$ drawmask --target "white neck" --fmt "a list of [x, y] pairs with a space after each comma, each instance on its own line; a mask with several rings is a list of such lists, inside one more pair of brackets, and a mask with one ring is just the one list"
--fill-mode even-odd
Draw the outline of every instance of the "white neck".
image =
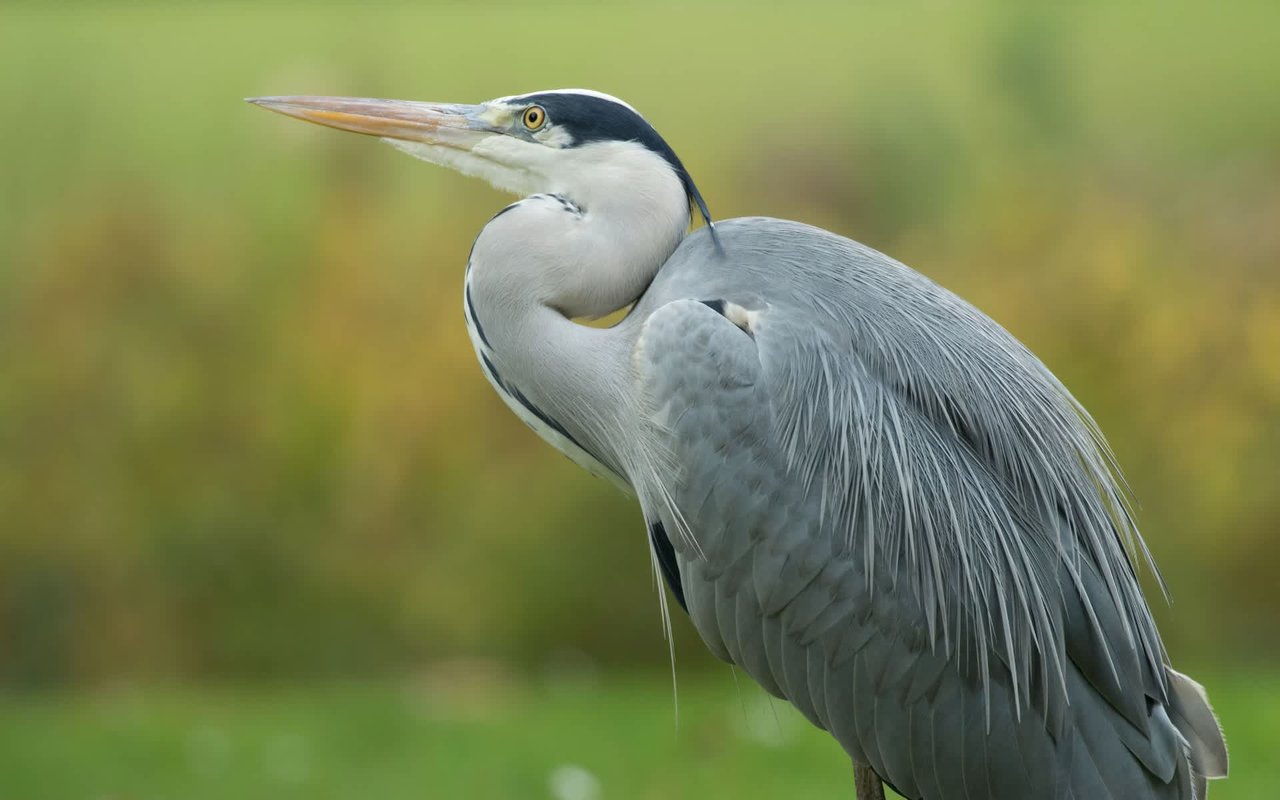
[[682, 183], [664, 159], [641, 146], [628, 142], [604, 142], [561, 150], [542, 148], [551, 158], [532, 167], [534, 186], [566, 201], [535, 195], [494, 218], [477, 239], [472, 262], [508, 290], [515, 288], [570, 317], [600, 317], [627, 305], [641, 293], [683, 237], [689, 225], [689, 203]]
[[[476, 239], [467, 273], [468, 317], [477, 351], [491, 362], [503, 381], [518, 389], [530, 403], [565, 427], [586, 448], [621, 468], [613, 424], [625, 413], [627, 349], [614, 332], [579, 326], [573, 318], [603, 316], [636, 300], [684, 236], [689, 223], [688, 200], [680, 180], [661, 157], [628, 142], [575, 147], [571, 164], [560, 162], [556, 180], [544, 184], [551, 193], [531, 196], [496, 215]], [[562, 442], [540, 430], [552, 444], [569, 453]]]

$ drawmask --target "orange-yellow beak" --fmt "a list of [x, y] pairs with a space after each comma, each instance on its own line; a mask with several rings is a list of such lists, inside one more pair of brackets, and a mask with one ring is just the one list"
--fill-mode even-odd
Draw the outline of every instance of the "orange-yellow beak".
[[250, 97], [249, 102], [275, 112], [332, 128], [388, 139], [446, 146], [469, 150], [482, 138], [499, 131], [484, 116], [490, 110], [484, 105], [464, 105], [378, 99], [312, 96]]

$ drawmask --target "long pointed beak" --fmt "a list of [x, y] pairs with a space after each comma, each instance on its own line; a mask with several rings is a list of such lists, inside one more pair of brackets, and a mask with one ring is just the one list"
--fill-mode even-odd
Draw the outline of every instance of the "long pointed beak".
[[450, 104], [378, 99], [312, 96], [250, 97], [249, 102], [275, 112], [328, 127], [382, 138], [470, 149], [479, 138], [498, 131], [481, 116], [487, 110], [485, 106]]

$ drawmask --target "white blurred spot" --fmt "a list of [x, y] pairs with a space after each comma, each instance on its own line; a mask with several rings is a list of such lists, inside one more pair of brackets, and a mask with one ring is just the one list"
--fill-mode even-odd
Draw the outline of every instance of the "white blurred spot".
[[567, 764], [556, 767], [551, 773], [549, 780], [549, 787], [551, 795], [556, 800], [598, 800], [601, 796], [601, 783], [591, 772], [580, 766]]

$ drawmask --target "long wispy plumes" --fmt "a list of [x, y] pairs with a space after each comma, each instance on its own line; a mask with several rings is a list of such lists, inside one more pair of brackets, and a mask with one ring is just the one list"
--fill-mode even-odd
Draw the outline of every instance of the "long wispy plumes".
[[[1041, 671], [1039, 685], [1062, 684], [1062, 624], [1057, 618], [1063, 572], [1083, 596], [1082, 563], [1098, 571], [1115, 607], [1129, 611], [1122, 620], [1128, 643], [1159, 675], [1162, 651], [1132, 566], [1135, 554], [1151, 562], [1133, 520], [1127, 488], [1094, 421], [1049, 371], [1005, 330], [965, 302], [875, 251], [849, 246], [855, 267], [823, 275], [841, 291], [809, 291], [815, 302], [807, 320], [765, 319], [765, 324], [806, 326], [804, 335], [774, 337], [787, 351], [766, 354], [779, 399], [776, 410], [781, 444], [797, 481], [821, 494], [823, 511], [851, 548], [860, 547], [874, 581], [877, 567], [912, 577], [907, 589], [919, 598], [930, 636], [950, 647], [958, 626], [975, 639], [979, 653], [996, 652], [1009, 664], [1018, 704], [1025, 702], [1035, 666]], [[816, 258], [808, 258], [803, 274], [810, 278]]]

